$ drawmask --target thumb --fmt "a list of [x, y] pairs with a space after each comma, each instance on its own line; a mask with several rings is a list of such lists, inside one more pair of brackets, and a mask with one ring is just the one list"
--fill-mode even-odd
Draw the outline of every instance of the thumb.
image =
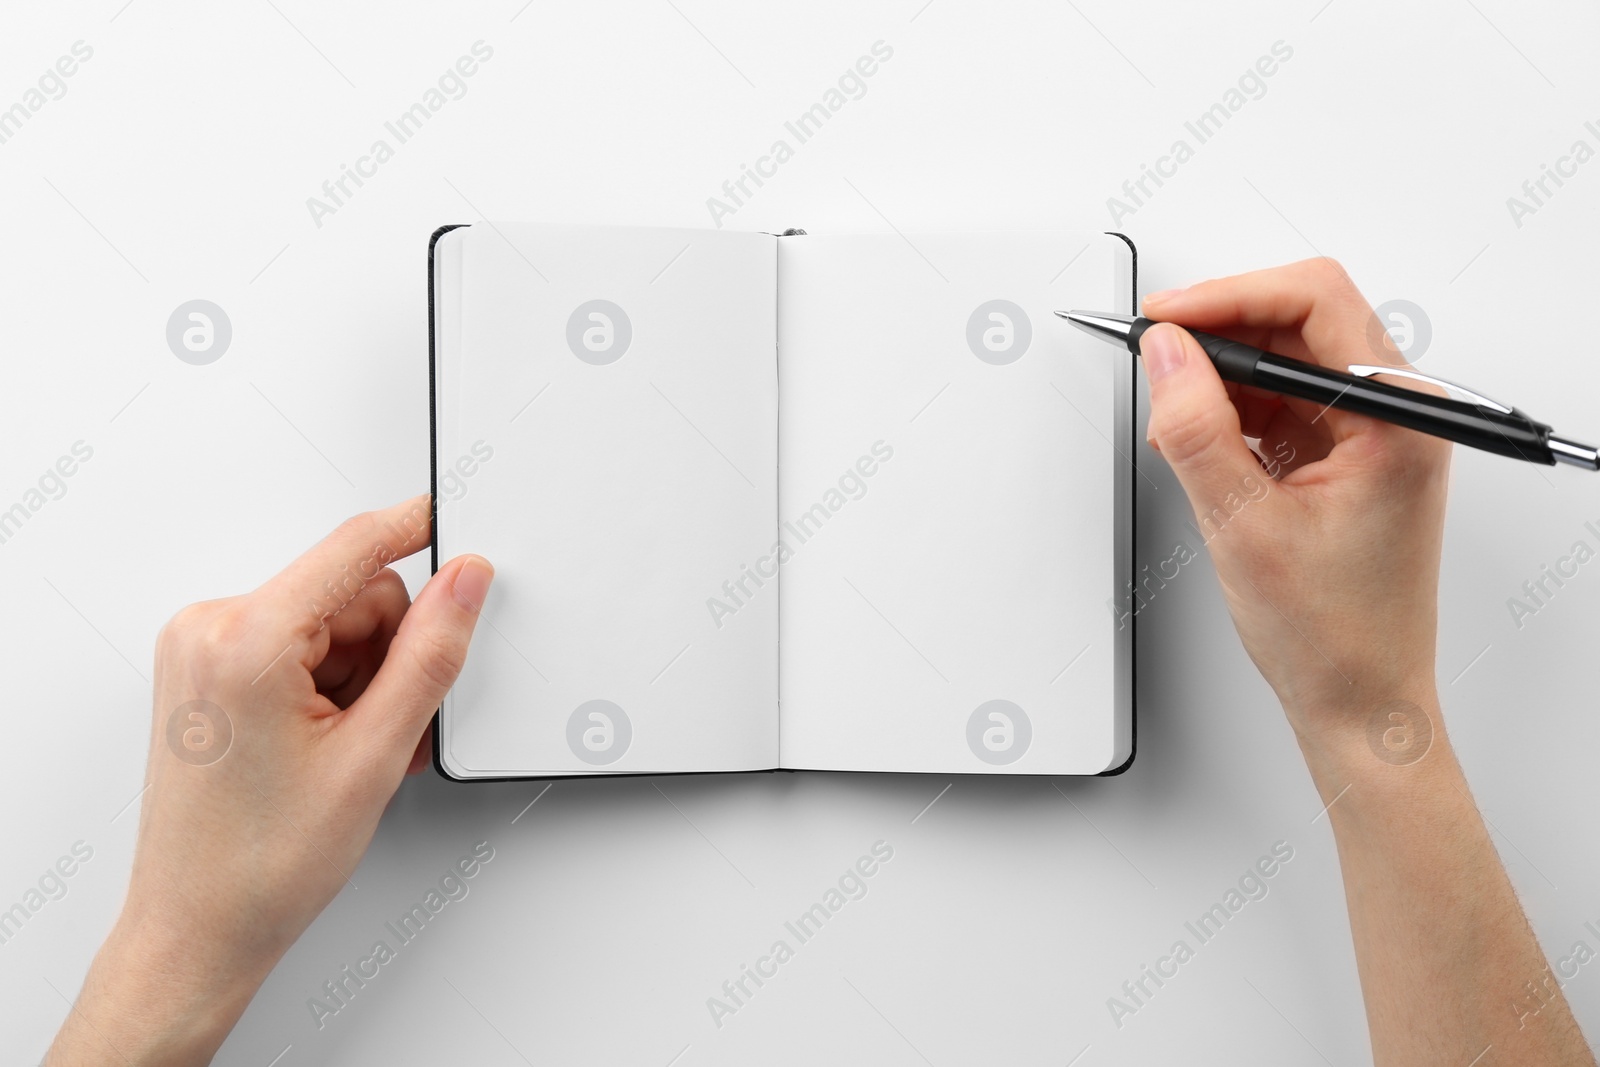
[[407, 610], [376, 675], [351, 708], [351, 724], [377, 735], [384, 750], [391, 751], [399, 761], [409, 759], [423, 730], [463, 668], [472, 634], [494, 575], [493, 566], [481, 556], [467, 555], [450, 561], [433, 576]]
[[1148, 329], [1140, 339], [1141, 357], [1150, 386], [1149, 438], [1172, 467], [1197, 512], [1205, 513], [1219, 500], [1260, 476], [1260, 465], [1243, 440], [1240, 418], [1210, 358], [1187, 331], [1173, 324], [1159, 324]]

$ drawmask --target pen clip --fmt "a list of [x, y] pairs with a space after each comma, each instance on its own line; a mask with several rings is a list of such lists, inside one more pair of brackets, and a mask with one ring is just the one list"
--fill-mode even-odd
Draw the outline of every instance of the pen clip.
[[1368, 365], [1351, 365], [1348, 369], [1350, 374], [1363, 378], [1369, 378], [1380, 374], [1396, 376], [1439, 386], [1453, 399], [1483, 407], [1508, 415], [1515, 413], [1513, 408], [1453, 382], [1419, 373], [1410, 369]]

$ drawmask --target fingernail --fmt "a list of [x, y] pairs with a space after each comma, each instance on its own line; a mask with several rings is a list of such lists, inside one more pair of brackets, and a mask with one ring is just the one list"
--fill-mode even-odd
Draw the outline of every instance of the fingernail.
[[1149, 329], [1140, 340], [1141, 355], [1147, 376], [1152, 383], [1159, 381], [1183, 365], [1186, 353], [1177, 327], [1162, 325]]
[[1147, 294], [1144, 300], [1145, 304], [1158, 303], [1171, 299], [1186, 290], [1183, 288], [1173, 288]]
[[458, 571], [452, 584], [453, 595], [458, 603], [464, 608], [474, 613], [479, 611], [485, 599], [494, 575], [493, 567], [481, 557], [474, 556], [468, 558]]

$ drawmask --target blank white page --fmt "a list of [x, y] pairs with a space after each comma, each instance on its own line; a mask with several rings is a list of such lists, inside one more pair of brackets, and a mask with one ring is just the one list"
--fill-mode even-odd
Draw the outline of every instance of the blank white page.
[[920, 772], [1097, 773], [1124, 763], [1131, 746], [1131, 645], [1110, 608], [1131, 562], [1131, 356], [1081, 333], [1053, 314], [1058, 307], [1126, 311], [1132, 303], [1132, 260], [1124, 241], [1099, 233], [924, 235], [891, 234], [783, 237], [779, 242], [780, 528], [793, 553], [781, 567], [780, 750], [784, 767]]
[[777, 589], [747, 599], [719, 628], [709, 616], [707, 601], [771, 545], [776, 496], [775, 241], [770, 235], [676, 230], [479, 223], [444, 235], [435, 247], [438, 518], [440, 560], [471, 550], [489, 558], [498, 570], [464, 671], [444, 705], [441, 750], [444, 769], [458, 778], [767, 769], [777, 764]]

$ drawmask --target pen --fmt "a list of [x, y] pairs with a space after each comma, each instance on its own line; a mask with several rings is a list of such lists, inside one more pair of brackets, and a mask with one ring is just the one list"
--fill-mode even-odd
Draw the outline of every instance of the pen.
[[[1535, 421], [1522, 412], [1456, 384], [1422, 374], [1405, 367], [1350, 365], [1349, 374], [1278, 355], [1232, 340], [1191, 330], [1191, 334], [1207, 353], [1223, 379], [1374, 418], [1499, 455], [1551, 466], [1559, 462], [1600, 471], [1600, 450], [1553, 434], [1549, 425]], [[1140, 336], [1156, 322], [1145, 318], [1087, 311], [1055, 312], [1085, 332], [1140, 354]], [[1446, 398], [1372, 380], [1382, 374], [1438, 385], [1450, 395]]]

